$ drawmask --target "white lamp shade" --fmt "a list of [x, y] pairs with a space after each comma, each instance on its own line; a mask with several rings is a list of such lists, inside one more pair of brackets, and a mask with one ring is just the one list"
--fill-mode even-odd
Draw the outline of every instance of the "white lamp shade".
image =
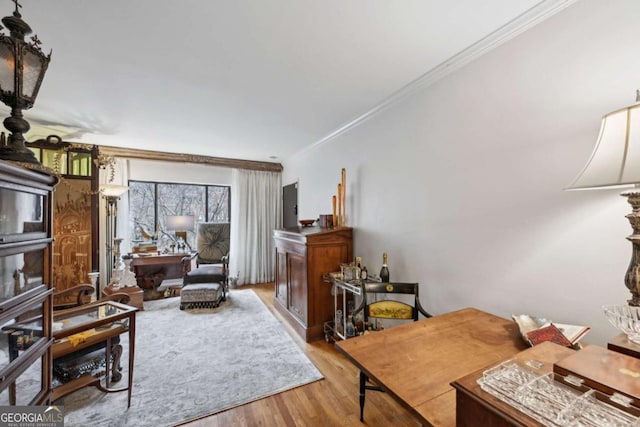
[[609, 113], [603, 117], [597, 142], [589, 161], [568, 189], [586, 189], [620, 187], [629, 186], [640, 183], [640, 104]]
[[105, 197], [118, 197], [128, 191], [129, 187], [127, 186], [111, 184], [105, 184], [100, 186], [100, 193]]
[[182, 231], [188, 231], [193, 230], [195, 223], [195, 217], [193, 216], [182, 215], [176, 216], [168, 216], [165, 218], [167, 230]]

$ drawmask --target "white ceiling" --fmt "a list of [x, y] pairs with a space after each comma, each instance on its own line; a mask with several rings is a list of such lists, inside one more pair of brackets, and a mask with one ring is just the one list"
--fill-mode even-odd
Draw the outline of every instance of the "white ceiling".
[[[223, 157], [277, 162], [318, 142], [418, 81], [454, 56], [488, 35], [496, 45], [509, 27], [524, 27], [557, 11], [573, 0], [152, 0], [21, 0], [23, 18], [40, 38], [45, 51], [53, 49], [52, 59], [34, 107], [24, 115], [34, 128], [27, 136], [30, 141], [49, 134], [68, 135], [65, 140], [125, 147]], [[11, 14], [13, 3], [3, 2], [1, 16]]]

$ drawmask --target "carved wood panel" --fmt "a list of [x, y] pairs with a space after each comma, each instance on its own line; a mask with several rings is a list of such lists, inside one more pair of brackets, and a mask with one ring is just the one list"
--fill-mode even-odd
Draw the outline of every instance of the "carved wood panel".
[[63, 290], [81, 284], [91, 283], [87, 273], [93, 272], [92, 257], [92, 204], [90, 192], [91, 188], [91, 180], [63, 178], [63, 183], [57, 187], [54, 197], [53, 235], [55, 239], [53, 247], [54, 261], [53, 269], [54, 273], [53, 284], [57, 291]]

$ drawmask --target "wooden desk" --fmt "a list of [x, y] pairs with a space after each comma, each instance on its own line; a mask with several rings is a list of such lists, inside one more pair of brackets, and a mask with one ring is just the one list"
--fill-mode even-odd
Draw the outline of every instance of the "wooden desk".
[[[359, 368], [391, 395], [415, 414], [428, 425], [441, 426], [455, 426], [455, 392], [450, 383], [459, 378], [508, 358], [528, 347], [520, 336], [517, 326], [514, 322], [471, 308], [464, 309], [358, 337], [336, 343], [336, 347]], [[353, 398], [357, 400], [357, 390], [353, 390]]]
[[168, 254], [142, 256], [136, 253], [131, 263], [131, 268], [135, 275], [137, 284], [143, 291], [144, 295], [144, 300], [151, 300], [161, 298], [164, 296], [162, 292], [156, 291], [164, 279], [181, 279], [191, 268], [191, 262], [182, 262], [183, 258], [188, 257], [192, 258], [196, 254], [186, 253], [172, 253]]

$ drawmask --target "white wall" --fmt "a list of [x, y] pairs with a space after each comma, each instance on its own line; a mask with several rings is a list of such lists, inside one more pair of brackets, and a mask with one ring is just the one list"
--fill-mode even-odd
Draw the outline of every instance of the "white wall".
[[148, 160], [132, 159], [129, 162], [129, 179], [133, 180], [146, 181], [184, 183], [190, 183], [216, 185], [231, 185], [232, 179], [232, 168], [188, 163], [166, 162]]
[[640, 2], [633, 0], [583, 0], [431, 86], [420, 91], [337, 138], [284, 161], [283, 183], [299, 181], [299, 218], [316, 218], [319, 214], [331, 212], [331, 196], [335, 194], [341, 167], [347, 168], [347, 223], [355, 228], [355, 254], [362, 256], [370, 271], [379, 271], [382, 251], [388, 252], [392, 280], [420, 282], [422, 304], [434, 314], [472, 306], [506, 317], [526, 313], [559, 322], [591, 325], [592, 329], [585, 341], [603, 345], [618, 332], [605, 321], [600, 305], [607, 303], [624, 303], [630, 295], [622, 281], [632, 250], [625, 237], [632, 232], [624, 215], [630, 210], [618, 191], [563, 192], [585, 164], [595, 144], [601, 115], [633, 103], [636, 88], [640, 88], [640, 57], [638, 53]]

